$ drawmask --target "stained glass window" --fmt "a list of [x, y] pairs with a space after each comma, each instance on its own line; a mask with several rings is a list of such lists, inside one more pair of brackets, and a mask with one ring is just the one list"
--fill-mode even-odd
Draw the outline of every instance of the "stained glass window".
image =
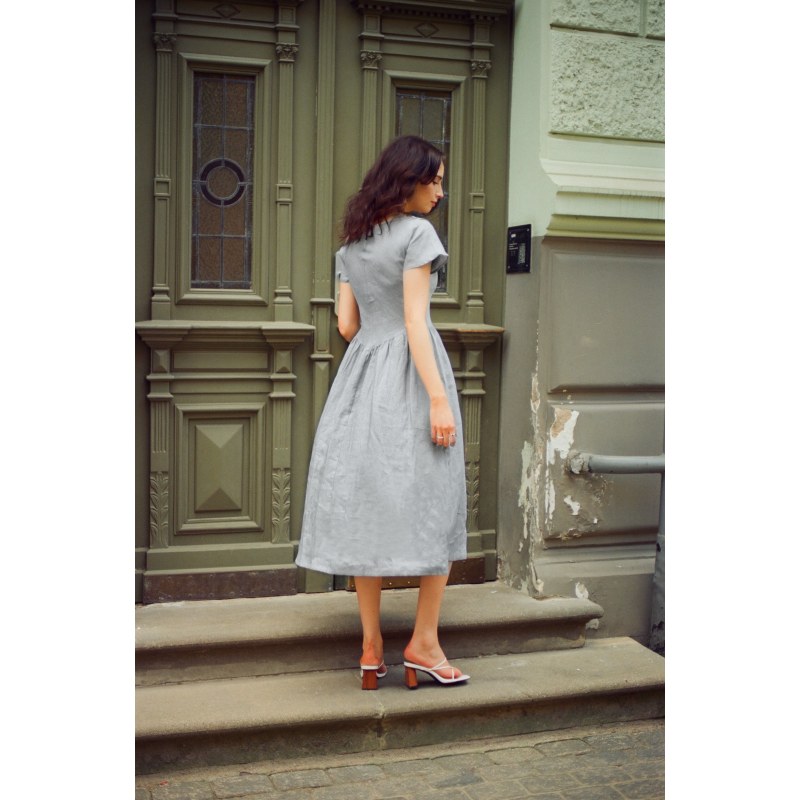
[[[437, 147], [449, 158], [451, 131], [451, 111], [452, 97], [449, 91], [432, 91], [410, 88], [398, 88], [396, 92], [396, 135], [419, 135]], [[447, 172], [443, 188], [445, 195], [434, 210], [428, 217], [436, 229], [446, 250], [448, 249], [448, 215]], [[446, 291], [447, 277], [447, 266], [439, 274], [437, 291]]]
[[252, 240], [255, 77], [197, 72], [194, 77], [194, 99], [192, 187], [192, 288], [235, 289], [250, 289], [252, 285]]

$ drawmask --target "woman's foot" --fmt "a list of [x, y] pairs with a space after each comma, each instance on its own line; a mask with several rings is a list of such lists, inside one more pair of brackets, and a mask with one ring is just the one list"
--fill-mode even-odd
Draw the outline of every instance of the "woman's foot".
[[362, 689], [369, 690], [373, 690], [378, 688], [378, 679], [385, 677], [389, 670], [383, 661], [382, 648], [369, 647], [365, 647], [360, 660], [360, 674], [362, 681]]
[[388, 670], [383, 659], [383, 650], [382, 643], [378, 644], [366, 644], [363, 646], [362, 655], [360, 659], [360, 665], [362, 669], [377, 669], [378, 677], [384, 677]]
[[443, 651], [440, 646], [426, 648], [413, 648], [409, 643], [404, 652], [404, 661], [408, 664], [412, 664], [422, 668], [435, 677], [437, 676], [447, 682], [457, 682], [464, 674], [456, 667], [450, 665]]

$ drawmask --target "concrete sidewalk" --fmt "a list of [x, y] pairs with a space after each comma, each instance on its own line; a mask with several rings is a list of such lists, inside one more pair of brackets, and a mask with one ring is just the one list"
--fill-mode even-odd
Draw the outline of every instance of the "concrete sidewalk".
[[388, 750], [377, 752], [263, 762], [136, 777], [136, 800], [225, 800], [236, 797], [245, 800], [515, 800], [520, 797], [541, 800], [659, 800], [665, 796], [664, 719], [609, 724], [540, 733], [506, 736], [461, 743]]

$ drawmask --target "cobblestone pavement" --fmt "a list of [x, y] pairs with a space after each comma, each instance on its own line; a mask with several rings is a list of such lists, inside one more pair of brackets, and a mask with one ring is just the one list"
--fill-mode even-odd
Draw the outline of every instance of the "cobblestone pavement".
[[510, 736], [469, 742], [336, 756], [310, 757], [288, 761], [273, 761], [136, 777], [136, 800], [226, 800], [233, 797], [248, 800], [516, 800], [523, 797], [538, 800], [659, 800], [665, 796], [664, 719], [611, 724], [543, 733]]

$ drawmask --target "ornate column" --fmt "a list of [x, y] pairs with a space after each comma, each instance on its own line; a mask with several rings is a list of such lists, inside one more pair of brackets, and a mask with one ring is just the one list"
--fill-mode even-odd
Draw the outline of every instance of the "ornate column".
[[450, 348], [459, 350], [459, 369], [454, 373], [458, 382], [463, 421], [464, 451], [466, 480], [468, 553], [495, 550], [496, 531], [481, 531], [479, 523], [480, 491], [481, 418], [483, 401], [486, 391], [484, 387], [483, 354], [485, 349], [499, 340], [504, 329], [498, 326], [486, 325], [471, 325], [459, 323], [442, 323], [437, 326], [443, 341]]
[[312, 296], [312, 323], [315, 329], [314, 350], [311, 356], [313, 367], [313, 404], [314, 424], [319, 420], [329, 388], [331, 363], [333, 359], [330, 340], [333, 301], [332, 267], [333, 216], [332, 212], [333, 194], [335, 60], [336, 0], [320, 0], [319, 15], [319, 31], [317, 101], [317, 129], [315, 195], [316, 200], [313, 285]]
[[462, 330], [459, 335], [463, 356], [462, 389], [461, 394], [464, 413], [464, 429], [465, 463], [467, 490], [467, 527], [468, 535], [480, 537], [480, 529], [478, 519], [480, 491], [480, 445], [481, 417], [483, 398], [486, 394], [484, 387], [483, 352], [485, 348], [496, 341], [497, 333], [474, 332]]
[[269, 395], [271, 410], [272, 450], [271, 503], [271, 543], [276, 544], [290, 543], [291, 538], [291, 479], [292, 405], [295, 397], [294, 386], [296, 376], [292, 371], [292, 357], [294, 348], [304, 341], [306, 335], [302, 330], [295, 333], [282, 331], [265, 334], [273, 350], [273, 366], [271, 375], [272, 389]]
[[[162, 331], [151, 337], [148, 332], [139, 330], [143, 339], [151, 350], [151, 367], [147, 378], [150, 388], [147, 398], [149, 402], [150, 414], [150, 524], [149, 551], [169, 548], [173, 529], [174, 492], [171, 477], [174, 443], [173, 417], [174, 413], [174, 398], [171, 385], [174, 378], [172, 362], [174, 347], [185, 338], [186, 330], [178, 324], [167, 331]], [[136, 328], [162, 324], [173, 325], [169, 322], [161, 323], [156, 321], [138, 324]]]
[[153, 283], [151, 299], [151, 319], [170, 319], [171, 309], [169, 282], [169, 266], [174, 260], [174, 226], [170, 223], [172, 212], [171, 204], [172, 190], [171, 170], [172, 157], [170, 132], [174, 101], [173, 94], [174, 49], [177, 38], [172, 17], [174, 13], [174, 0], [158, 0], [156, 5], [154, 43], [156, 50], [156, 108], [155, 131], [154, 218], [154, 238]]
[[485, 344], [478, 348], [462, 344], [464, 363], [462, 397], [464, 412], [464, 438], [467, 491], [467, 532], [472, 533], [479, 531], [478, 520], [480, 463], [480, 426], [482, 399], [486, 393], [482, 386], [485, 374], [482, 370], [482, 350]]
[[149, 548], [154, 549], [165, 548], [169, 545], [170, 525], [170, 451], [172, 406], [173, 396], [170, 391], [170, 382], [173, 377], [170, 369], [171, 351], [167, 349], [151, 350], [151, 371], [148, 377], [151, 389], [148, 398], [150, 405], [150, 535]]
[[363, 7], [363, 29], [360, 35], [362, 48], [360, 55], [362, 67], [362, 131], [361, 154], [361, 176], [373, 165], [378, 152], [377, 132], [378, 128], [378, 74], [382, 57], [381, 50], [381, 42], [383, 38], [381, 31], [381, 7]]
[[291, 321], [293, 317], [293, 305], [291, 283], [293, 268], [292, 235], [293, 173], [294, 64], [299, 48], [297, 42], [296, 3], [280, 3], [278, 10], [276, 56], [278, 63], [278, 157], [277, 169], [278, 179], [276, 189], [277, 219], [277, 238], [276, 249], [277, 271], [274, 297], [276, 321]]
[[472, 69], [472, 110], [471, 183], [469, 197], [468, 253], [468, 287], [466, 304], [467, 322], [484, 323], [483, 276], [483, 246], [485, 195], [485, 149], [486, 109], [486, 83], [491, 65], [489, 58], [492, 46], [490, 40], [491, 18], [473, 16]]
[[274, 366], [271, 378], [274, 388], [270, 395], [272, 410], [272, 528], [271, 542], [276, 543], [285, 543], [290, 541], [291, 444], [291, 428], [292, 402], [296, 395], [293, 391], [293, 383], [296, 377], [292, 372], [292, 351], [277, 344], [274, 348]]

